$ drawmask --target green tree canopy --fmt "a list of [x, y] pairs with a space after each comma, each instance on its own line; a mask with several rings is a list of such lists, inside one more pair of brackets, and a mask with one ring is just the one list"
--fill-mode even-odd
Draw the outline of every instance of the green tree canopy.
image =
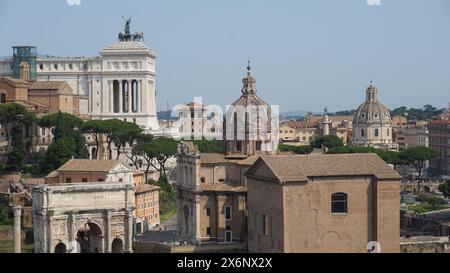
[[27, 157], [27, 152], [24, 141], [23, 132], [23, 125], [19, 124], [15, 124], [12, 129], [11, 135], [12, 143], [11, 141], [12, 150], [7, 155], [7, 162], [5, 170], [8, 172], [21, 172]]
[[412, 147], [404, 150], [399, 154], [398, 158], [407, 164], [411, 165], [415, 168], [418, 173], [418, 192], [420, 195], [420, 183], [422, 178], [423, 170], [424, 170], [426, 161], [430, 160], [437, 157], [438, 153], [435, 149], [426, 147]]
[[103, 135], [103, 121], [99, 120], [92, 120], [85, 122], [82, 127], [82, 131], [85, 133], [90, 135], [94, 141], [96, 146], [97, 156], [98, 158], [99, 152], [98, 153], [99, 149], [102, 139]]
[[442, 192], [445, 197], [450, 198], [450, 180], [447, 180], [447, 181], [440, 185], [439, 187], [439, 191]]
[[201, 140], [194, 140], [192, 144], [196, 145], [201, 153], [219, 153], [223, 154], [224, 152], [224, 146], [223, 141], [214, 139], [215, 140], [208, 140], [204, 138]]
[[330, 149], [341, 146], [344, 146], [344, 144], [342, 140], [338, 137], [333, 135], [326, 135], [328, 136], [320, 137], [311, 142], [311, 146], [312, 146], [315, 148], [320, 148], [325, 147]]
[[74, 140], [70, 138], [63, 138], [52, 143], [48, 148], [44, 158], [39, 161], [39, 167], [42, 173], [49, 173], [57, 169], [68, 161], [72, 158], [76, 151], [76, 145]]
[[122, 151], [122, 148], [126, 148], [125, 147], [127, 143], [131, 148], [134, 145], [135, 141], [139, 138], [142, 133], [143, 130], [136, 124], [127, 122], [125, 122], [118, 124], [118, 125], [114, 131], [111, 136], [111, 138], [116, 145], [117, 147], [117, 158], [119, 158], [122, 153], [127, 154], [126, 151]]
[[[133, 154], [141, 156], [146, 160], [147, 165], [145, 174], [147, 182], [147, 177], [150, 166], [160, 172], [160, 176], [166, 176], [165, 164], [168, 159], [176, 154], [177, 150], [177, 141], [171, 138], [163, 137], [159, 137], [157, 138], [149, 139], [145, 139], [136, 144], [133, 148]], [[157, 164], [155, 164], [155, 160]]]
[[280, 152], [292, 152], [296, 154], [311, 154], [313, 151], [314, 149], [315, 148], [310, 145], [294, 146], [295, 145], [280, 144], [278, 148]]
[[59, 112], [58, 113], [54, 113], [47, 115], [38, 120], [38, 125], [43, 128], [48, 128], [52, 129], [56, 126], [58, 118], [60, 116], [60, 120], [64, 123], [67, 128], [73, 129], [77, 128], [81, 128], [84, 122], [83, 120], [76, 116], [67, 113]]

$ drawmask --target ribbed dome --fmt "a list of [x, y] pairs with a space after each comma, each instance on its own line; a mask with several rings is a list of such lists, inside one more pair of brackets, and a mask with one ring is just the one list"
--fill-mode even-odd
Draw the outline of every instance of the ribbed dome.
[[257, 91], [256, 86], [256, 80], [251, 74], [251, 69], [250, 64], [247, 68], [247, 76], [243, 80], [242, 96], [231, 105], [236, 106], [247, 106], [251, 105], [258, 106], [267, 106], [269, 109], [269, 105], [263, 100], [258, 96], [256, 95]]
[[377, 96], [377, 89], [375, 85], [374, 85], [372, 81], [366, 91], [366, 101], [359, 106], [354, 116], [353, 123], [354, 125], [365, 124], [375, 124], [373, 123], [383, 124], [390, 123], [391, 119], [390, 113], [389, 109], [379, 102]]

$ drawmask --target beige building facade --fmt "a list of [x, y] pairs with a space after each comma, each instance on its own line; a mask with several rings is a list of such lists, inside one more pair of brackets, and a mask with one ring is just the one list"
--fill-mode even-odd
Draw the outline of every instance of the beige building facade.
[[359, 155], [262, 156], [246, 173], [248, 193], [248, 245], [250, 253], [332, 253], [353, 252], [368, 253], [368, 243], [379, 242], [382, 252], [400, 252], [400, 176], [376, 155], [372, 154]]

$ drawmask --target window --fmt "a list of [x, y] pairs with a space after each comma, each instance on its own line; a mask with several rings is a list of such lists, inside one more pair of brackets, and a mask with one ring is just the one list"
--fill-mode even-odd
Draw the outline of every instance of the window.
[[263, 232], [264, 237], [265, 236], [268, 236], [269, 232], [269, 223], [267, 215], [262, 215]]
[[103, 182], [105, 180], [103, 179], [98, 179], [98, 182]]
[[236, 150], [238, 151], [242, 151], [242, 142], [241, 141], [237, 141], [236, 146]]
[[255, 213], [255, 217], [254, 220], [255, 218], [254, 224], [255, 222], [254, 230], [255, 228], [255, 233], [258, 233], [258, 226], [257, 222], [258, 224], [257, 218], [258, 220], [258, 213]]
[[71, 183], [72, 181], [72, 179], [70, 178], [66, 178], [66, 183]]
[[225, 206], [225, 220], [231, 220], [232, 218], [232, 213], [231, 206]]
[[43, 64], [39, 64], [39, 69], [42, 70], [43, 70]]
[[209, 237], [211, 234], [211, 228], [209, 227], [207, 227], [206, 232], [206, 233]]
[[361, 137], [365, 137], [365, 133], [364, 129], [361, 129], [361, 133], [360, 131], [361, 135]]
[[42, 135], [45, 136], [46, 132], [45, 128], [42, 128]]
[[58, 70], [58, 64], [54, 64], [54, 69], [57, 70]]
[[387, 134], [389, 138], [390, 132], [390, 131], [391, 130], [387, 129]]
[[86, 178], [82, 178], [82, 182], [88, 182], [88, 179]]
[[269, 230], [270, 228], [270, 237], [273, 237], [273, 219], [274, 218], [270, 217]]
[[201, 183], [205, 183], [205, 177], [201, 177]]
[[220, 184], [221, 183], [224, 183], [225, 181], [225, 179], [221, 178], [223, 179], [219, 179]]
[[226, 231], [225, 234], [225, 242], [232, 242], [232, 231]]
[[256, 144], [256, 149], [257, 151], [261, 151], [262, 142], [261, 141], [257, 141]]
[[68, 65], [70, 70], [73, 70], [73, 64], [71, 63]]
[[206, 210], [206, 215], [209, 216], [211, 215], [211, 210], [212, 209], [208, 208]]
[[375, 129], [375, 137], [379, 137], [379, 129]]
[[332, 213], [347, 213], [348, 211], [348, 197], [346, 193], [336, 193], [332, 195], [331, 206], [332, 204]]
[[158, 214], [156, 212], [155, 214], [155, 218], [158, 218]]

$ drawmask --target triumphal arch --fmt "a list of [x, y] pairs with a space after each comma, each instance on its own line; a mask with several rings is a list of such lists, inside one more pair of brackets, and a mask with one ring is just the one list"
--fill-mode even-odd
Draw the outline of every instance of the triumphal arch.
[[132, 240], [134, 197], [135, 189], [133, 183], [113, 182], [88, 183], [38, 186], [33, 189], [33, 212], [35, 253], [81, 253], [132, 252]]

